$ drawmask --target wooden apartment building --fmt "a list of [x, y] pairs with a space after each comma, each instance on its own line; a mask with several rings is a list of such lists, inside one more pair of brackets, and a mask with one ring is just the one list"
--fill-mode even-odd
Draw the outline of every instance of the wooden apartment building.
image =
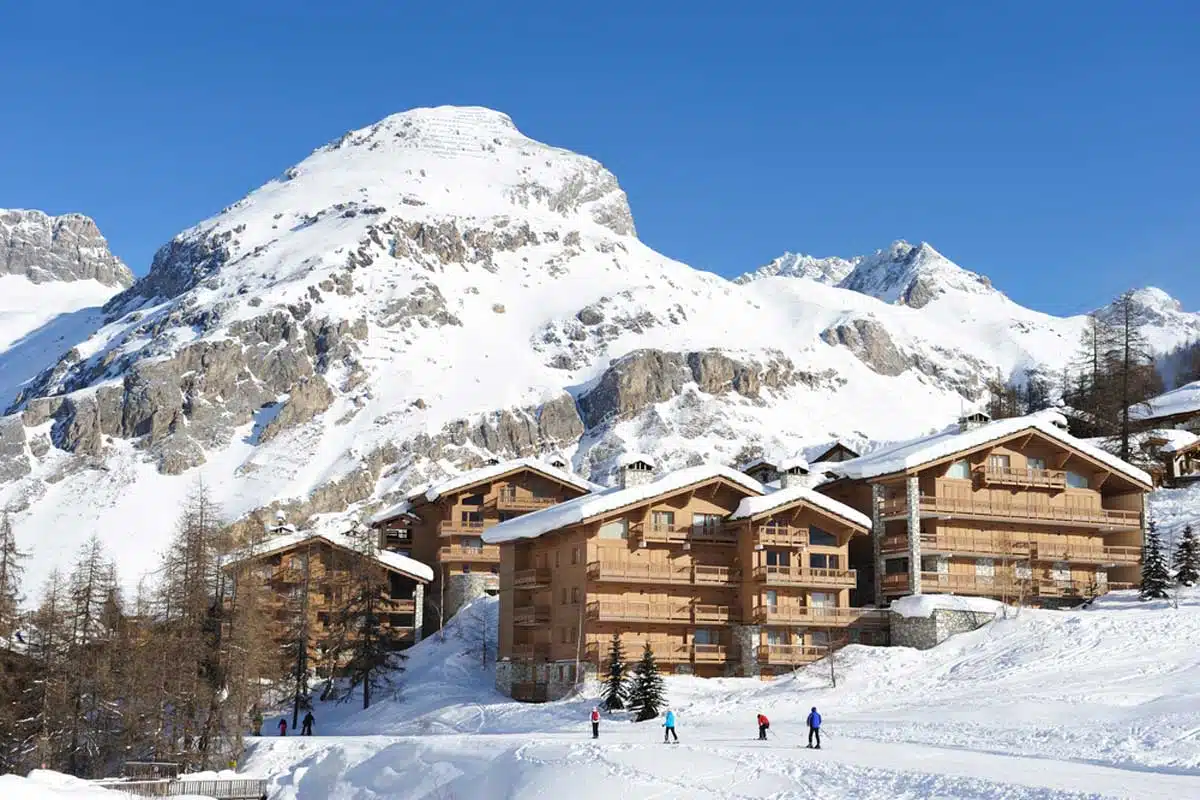
[[521, 700], [555, 699], [570, 691], [577, 679], [576, 664], [595, 671], [605, 662], [613, 633], [618, 634], [631, 661], [648, 641], [660, 662], [670, 671], [708, 676], [773, 674], [820, 658], [830, 646], [860, 635], [861, 626], [883, 621], [876, 613], [850, 608], [849, 596], [856, 577], [847, 564], [849, 540], [866, 534], [870, 520], [852, 509], [797, 485], [774, 492], [742, 472], [715, 465], [681, 470], [655, 478], [651, 460], [636, 455], [621, 463], [619, 485], [491, 528], [482, 538], [500, 547], [500, 606], [498, 687]]
[[873, 536], [853, 544], [850, 558], [864, 580], [859, 585], [861, 601], [882, 604], [906, 594], [951, 593], [1046, 605], [1080, 601], [1112, 589], [1132, 587], [1138, 580], [1145, 519], [1145, 494], [1152, 489], [1148, 474], [1066, 433], [1061, 418], [1046, 412], [1028, 417], [991, 422], [984, 414], [963, 418], [958, 427], [936, 435], [900, 444], [833, 466], [838, 478], [818, 490], [872, 516]]
[[426, 634], [433, 632], [470, 600], [499, 591], [500, 547], [484, 543], [483, 533], [495, 525], [586, 494], [599, 487], [566, 471], [566, 461], [542, 461], [530, 458], [489, 464], [446, 480], [418, 488], [402, 502], [375, 515], [370, 523], [379, 533], [380, 548], [408, 556], [433, 566], [434, 578], [427, 595], [429, 607], [424, 620]]
[[380, 579], [386, 578], [387, 593], [380, 600], [382, 625], [392, 630], [406, 647], [420, 640], [425, 588], [434, 576], [429, 567], [403, 555], [380, 551], [368, 555], [356, 549], [350, 539], [342, 534], [297, 532], [290, 526], [282, 526], [274, 530], [274, 537], [227, 560], [222, 566], [234, 579], [234, 593], [247, 591], [251, 581], [260, 591], [259, 596], [266, 605], [273, 639], [283, 645], [295, 641], [303, 624], [308, 644], [308, 663], [315, 674], [325, 677], [342, 665], [332, 663], [331, 647], [334, 643], [336, 615], [351, 590], [352, 579], [370, 558], [368, 568], [378, 570]]

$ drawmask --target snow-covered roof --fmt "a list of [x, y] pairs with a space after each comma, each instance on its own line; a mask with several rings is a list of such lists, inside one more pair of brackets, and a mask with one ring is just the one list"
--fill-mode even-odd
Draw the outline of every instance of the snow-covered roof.
[[[292, 531], [269, 539], [227, 557], [223, 561], [223, 566], [227, 567], [248, 560], [256, 559], [293, 548], [297, 545], [312, 540], [321, 540], [332, 546], [351, 551], [358, 551], [354, 541], [343, 533], [332, 532]], [[434, 577], [432, 568], [421, 562], [398, 553], [378, 549], [374, 554], [375, 559], [387, 568], [427, 582], [432, 581]]]
[[1200, 441], [1200, 436], [1185, 430], [1173, 429], [1154, 430], [1152, 435], [1159, 436], [1167, 441], [1160, 450], [1165, 453], [1178, 452], [1190, 448]]
[[862, 449], [849, 443], [845, 440], [839, 438], [831, 443], [818, 449], [813, 453], [812, 459], [819, 462], [821, 458], [839, 447], [857, 455], [862, 453]]
[[410, 491], [405, 500], [373, 515], [369, 520], [369, 524], [378, 524], [410, 511], [414, 506], [424, 502], [434, 502], [440, 497], [521, 469], [528, 469], [542, 474], [566, 485], [572, 486], [586, 492], [594, 492], [602, 487], [573, 474], [566, 472], [538, 459], [532, 458], [522, 458], [488, 465], [456, 475], [441, 482], [429, 483]]
[[937, 610], [949, 610], [998, 615], [1005, 605], [1001, 602], [981, 597], [968, 597], [952, 595], [923, 594], [903, 597], [893, 601], [890, 606], [891, 611], [907, 618], [920, 617], [928, 618]]
[[864, 529], [870, 529], [872, 524], [870, 518], [848, 506], [836, 500], [816, 492], [805, 486], [794, 486], [784, 489], [780, 489], [763, 496], [744, 498], [730, 518], [731, 520], [748, 519], [772, 512], [796, 502], [801, 501]]
[[766, 456], [761, 456], [742, 463], [738, 467], [739, 471], [747, 472], [761, 466], [766, 466], [775, 469], [776, 465], [775, 461], [770, 457]]
[[1141, 404], [1130, 407], [1129, 414], [1132, 419], [1147, 420], [1186, 414], [1200, 414], [1200, 381], [1195, 381], [1149, 399]]
[[762, 484], [739, 471], [722, 465], [702, 465], [674, 471], [648, 483], [622, 489], [615, 487], [584, 496], [503, 522], [485, 531], [482, 538], [486, 543], [494, 544], [537, 537], [625, 507], [677, 492], [689, 486], [719, 478], [739, 486], [751, 493], [760, 495], [768, 491]]
[[830, 465], [830, 470], [844, 477], [856, 479], [867, 479], [898, 472], [918, 469], [928, 464], [962, 452], [967, 452], [1027, 430], [1035, 430], [1047, 437], [1079, 452], [1136, 482], [1149, 486], [1153, 481], [1146, 473], [1096, 446], [1074, 437], [1059, 427], [1053, 419], [1062, 415], [1054, 411], [1043, 411], [1031, 415], [999, 420], [976, 427], [964, 432], [956, 424], [939, 433], [886, 447], [855, 459]]
[[800, 469], [806, 471], [809, 469], [809, 464], [802, 454], [797, 454], [779, 459], [777, 467], [780, 472], [786, 472], [793, 469]]
[[652, 468], [657, 468], [657, 463], [654, 458], [642, 453], [631, 452], [622, 454], [618, 457], [617, 464], [619, 468], [627, 467], [640, 462], [648, 465]]

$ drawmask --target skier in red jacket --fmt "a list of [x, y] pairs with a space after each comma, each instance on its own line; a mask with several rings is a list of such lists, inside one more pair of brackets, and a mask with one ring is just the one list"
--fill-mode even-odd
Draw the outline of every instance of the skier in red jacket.
[[594, 739], [598, 738], [600, 717], [598, 707], [593, 707], [590, 716], [592, 727], [592, 734]]
[[757, 721], [759, 732], [759, 740], [767, 740], [767, 731], [769, 728], [769, 720], [764, 714], [760, 713], [757, 716]]

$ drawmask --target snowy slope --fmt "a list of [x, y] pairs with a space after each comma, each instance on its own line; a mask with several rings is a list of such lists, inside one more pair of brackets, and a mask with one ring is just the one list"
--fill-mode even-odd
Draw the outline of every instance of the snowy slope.
[[[432, 638], [413, 649], [401, 698], [362, 712], [326, 705], [316, 710], [318, 736], [308, 740], [267, 738], [257, 743], [245, 770], [271, 779], [278, 797], [288, 800], [397, 797], [424, 798], [646, 797], [681, 798], [959, 798], [1179, 798], [1200, 796], [1200, 662], [1194, 643], [1200, 635], [1200, 599], [1192, 594], [1176, 610], [1163, 602], [1144, 604], [1123, 595], [1106, 597], [1087, 610], [1061, 612], [1026, 610], [929, 651], [851, 646], [837, 656], [838, 686], [831, 689], [827, 665], [818, 663], [791, 677], [774, 680], [667, 678], [668, 700], [677, 715], [681, 744], [664, 749], [658, 720], [634, 725], [624, 715], [604, 716], [600, 741], [592, 742], [586, 720], [595, 695], [540, 706], [512, 703], [491, 689], [492, 671], [479, 666], [469, 633], [495, 611], [495, 600], [476, 602], [444, 642]], [[824, 749], [818, 754], [803, 749], [803, 719], [814, 704], [824, 714]], [[771, 718], [772, 740], [758, 743], [753, 719], [760, 712]]]
[[737, 284], [659, 255], [637, 239], [632, 216], [616, 178], [594, 160], [526, 138], [505, 115], [483, 108], [441, 108], [406, 111], [340, 138], [217, 215], [180, 234], [159, 251], [148, 275], [106, 304], [102, 320], [80, 318], [78, 333], [21, 357], [0, 353], [0, 375], [33, 373], [0, 423], [0, 503], [12, 509], [19, 540], [34, 552], [28, 579], [35, 584], [94, 532], [111, 548], [129, 584], [154, 565], [183, 496], [201, 477], [229, 518], [251, 527], [271, 522], [277, 507], [303, 528], [316, 514], [359, 518], [401, 498], [413, 486], [497, 458], [563, 453], [582, 477], [605, 482], [622, 452], [647, 451], [667, 469], [709, 461], [733, 464], [764, 451], [798, 453], [837, 437], [897, 440], [940, 428], [979, 398], [987, 379], [1041, 366], [1055, 373], [1076, 344], [1082, 320], [1058, 319], [1022, 307], [924, 245], [901, 244], [857, 260], [840, 289], [786, 272]]

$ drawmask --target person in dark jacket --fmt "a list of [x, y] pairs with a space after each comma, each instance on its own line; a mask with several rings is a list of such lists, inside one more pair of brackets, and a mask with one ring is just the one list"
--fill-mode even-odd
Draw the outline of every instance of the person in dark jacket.
[[281, 718], [278, 724], [279, 734], [281, 736], [287, 736], [287, 722], [285, 718]]
[[302, 721], [302, 727], [301, 736], [313, 736], [313, 726], [315, 719], [311, 711], [308, 711]]
[[[820, 728], [822, 719], [816, 707], [812, 707], [811, 711], [807, 718], [806, 722], [809, 729], [808, 748], [821, 749], [820, 738]], [[814, 748], [813, 742], [815, 737], [816, 744]]]
[[759, 732], [759, 740], [767, 740], [767, 732], [769, 728], [769, 719], [763, 714], [759, 713], [757, 716], [757, 721]]
[[590, 717], [592, 728], [592, 735], [594, 739], [598, 738], [599, 730], [600, 715], [598, 707], [593, 707]]

